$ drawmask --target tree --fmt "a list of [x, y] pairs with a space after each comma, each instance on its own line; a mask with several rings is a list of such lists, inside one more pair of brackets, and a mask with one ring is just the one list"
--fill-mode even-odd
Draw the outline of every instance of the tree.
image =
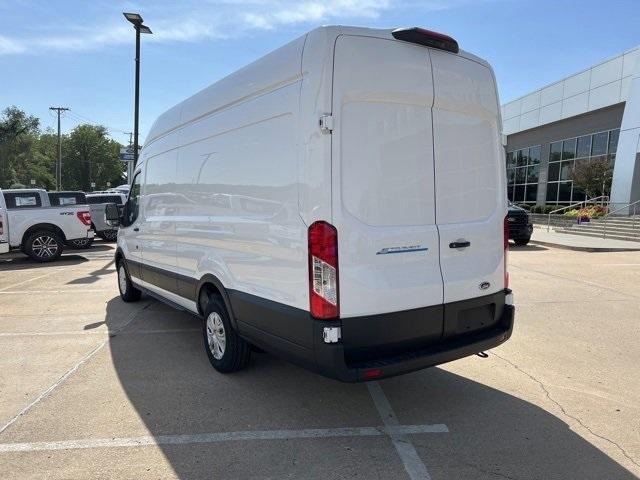
[[[50, 130], [42, 133], [39, 128], [39, 120], [14, 106], [5, 109], [0, 117], [0, 188], [15, 186], [30, 186], [30, 180], [34, 179], [38, 188], [55, 189], [55, 168], [57, 161], [57, 134]], [[124, 176], [124, 165], [119, 159], [120, 144], [109, 138], [106, 127], [85, 124], [77, 126], [70, 134], [61, 136], [63, 167], [63, 188], [90, 191], [92, 181], [100, 189], [105, 189], [108, 181], [114, 186], [122, 183]]]
[[603, 195], [608, 195], [611, 188], [612, 176], [613, 170], [607, 157], [599, 157], [591, 160], [577, 160], [572, 170], [570, 176], [573, 181], [574, 187], [583, 190], [588, 198], [591, 198]]
[[63, 189], [75, 189], [87, 191], [92, 191], [91, 185], [93, 181], [97, 189], [106, 189], [108, 181], [113, 185], [121, 183], [124, 175], [124, 164], [119, 159], [120, 144], [108, 137], [107, 129], [102, 126], [83, 124], [72, 130], [63, 144]]
[[25, 171], [25, 165], [31, 163], [41, 164], [42, 158], [37, 160], [33, 158], [33, 147], [38, 138], [39, 132], [39, 119], [33, 116], [28, 115], [23, 111], [14, 106], [5, 109], [0, 118], [0, 188], [6, 188], [13, 184], [20, 183], [25, 183], [25, 179], [20, 175]]

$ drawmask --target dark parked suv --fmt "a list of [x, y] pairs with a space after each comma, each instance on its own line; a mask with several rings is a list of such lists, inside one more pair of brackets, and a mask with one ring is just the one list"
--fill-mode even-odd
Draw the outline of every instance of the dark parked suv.
[[532, 234], [533, 228], [528, 212], [515, 204], [509, 203], [508, 213], [509, 239], [513, 240], [516, 245], [526, 245], [530, 240]]

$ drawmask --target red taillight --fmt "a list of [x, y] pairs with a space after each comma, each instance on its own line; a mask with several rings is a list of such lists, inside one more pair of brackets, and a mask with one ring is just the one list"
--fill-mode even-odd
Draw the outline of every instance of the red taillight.
[[320, 319], [331, 319], [339, 317], [339, 290], [337, 230], [329, 223], [322, 221], [317, 221], [310, 226], [308, 232], [309, 280], [310, 311], [313, 317]]
[[454, 53], [459, 53], [459, 47], [457, 41], [447, 35], [417, 27], [413, 27], [411, 28], [400, 28], [392, 31], [392, 36], [397, 39], [430, 47], [445, 50]]
[[4, 232], [3, 227], [3, 223], [1, 219], [0, 220], [0, 234], [1, 236]]
[[80, 211], [76, 213], [78, 218], [84, 225], [89, 226], [91, 225], [91, 215], [89, 211]]
[[369, 369], [364, 371], [362, 375], [363, 380], [368, 380], [380, 377], [383, 373], [381, 369], [374, 368], [376, 369]]
[[504, 250], [504, 287], [505, 289], [509, 287], [509, 274], [507, 268], [508, 253], [509, 237], [509, 233], [508, 216], [505, 216], [504, 221], [503, 234], [504, 244], [503, 242]]

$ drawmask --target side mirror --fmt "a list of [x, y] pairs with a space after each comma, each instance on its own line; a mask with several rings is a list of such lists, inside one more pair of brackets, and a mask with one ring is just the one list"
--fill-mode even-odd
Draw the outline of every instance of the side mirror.
[[106, 205], [105, 210], [105, 220], [114, 226], [120, 225], [120, 213], [118, 207], [115, 203], [111, 203]]

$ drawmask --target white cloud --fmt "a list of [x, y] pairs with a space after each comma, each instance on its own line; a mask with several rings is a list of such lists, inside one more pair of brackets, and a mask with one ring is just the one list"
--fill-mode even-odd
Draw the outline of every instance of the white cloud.
[[0, 55], [4, 55], [24, 53], [25, 49], [21, 43], [4, 36], [0, 36]]

